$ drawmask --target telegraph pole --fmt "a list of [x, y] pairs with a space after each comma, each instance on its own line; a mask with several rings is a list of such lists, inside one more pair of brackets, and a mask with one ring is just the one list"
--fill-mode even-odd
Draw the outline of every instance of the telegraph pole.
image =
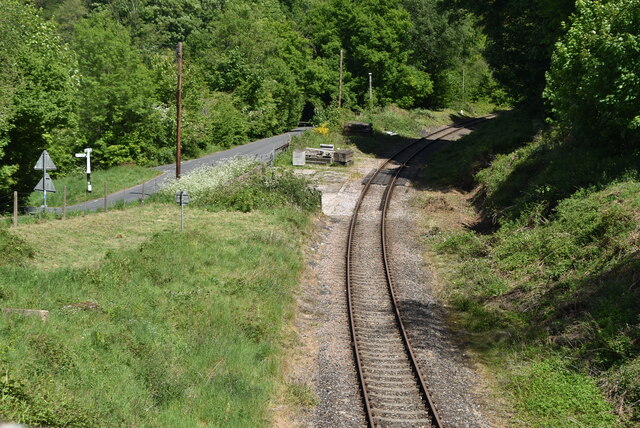
[[178, 72], [177, 95], [177, 129], [176, 138], [177, 136], [176, 145], [176, 179], [179, 179], [181, 174], [181, 127], [182, 105], [181, 99], [182, 97], [182, 42], [179, 42], [177, 49]]
[[370, 72], [368, 73], [369, 77], [369, 94], [370, 108], [374, 107], [373, 106], [372, 89], [372, 73]]
[[339, 81], [339, 92], [338, 107], [341, 108], [342, 100], [342, 94], [343, 74], [343, 49], [340, 49], [340, 60]]
[[465, 69], [463, 64], [462, 71], [462, 99], [463, 105], [465, 102]]

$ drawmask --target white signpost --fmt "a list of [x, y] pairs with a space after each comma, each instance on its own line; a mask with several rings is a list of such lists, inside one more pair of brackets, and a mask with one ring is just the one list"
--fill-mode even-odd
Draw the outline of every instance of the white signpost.
[[80, 158], [86, 158], [86, 164], [87, 186], [87, 191], [88, 193], [92, 193], [92, 188], [90, 176], [91, 172], [90, 154], [93, 150], [90, 148], [85, 148], [83, 153], [77, 153], [76, 152], [75, 157]]
[[35, 191], [43, 191], [43, 206], [46, 211], [47, 205], [47, 192], [55, 193], [56, 191], [52, 181], [50, 177], [47, 172], [47, 170], [55, 170], [57, 169], [55, 165], [52, 161], [47, 151], [44, 149], [34, 168], [36, 170], [43, 170], [43, 177], [34, 188]]

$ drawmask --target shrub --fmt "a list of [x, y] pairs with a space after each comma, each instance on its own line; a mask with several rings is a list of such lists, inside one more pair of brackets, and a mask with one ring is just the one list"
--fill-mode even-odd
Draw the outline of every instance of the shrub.
[[229, 181], [245, 173], [251, 166], [255, 165], [255, 160], [247, 157], [239, 157], [223, 161], [215, 165], [198, 168], [178, 180], [173, 179], [166, 182], [160, 192], [161, 197], [172, 199], [177, 191], [188, 191], [192, 202], [196, 202], [205, 195], [220, 187]]
[[195, 155], [203, 151], [208, 151], [215, 147], [228, 148], [246, 142], [247, 136], [246, 118], [235, 106], [235, 101], [231, 95], [220, 92], [216, 92], [210, 96], [195, 100], [190, 100], [190, 110], [185, 111], [185, 132], [184, 145], [185, 153]]
[[306, 179], [296, 176], [289, 172], [279, 174], [257, 174], [242, 182], [231, 182], [226, 186], [214, 189], [199, 199], [199, 205], [217, 209], [229, 209], [247, 212], [259, 209], [275, 208], [288, 205], [297, 207], [306, 211], [312, 211], [320, 206], [320, 191], [310, 187]]
[[552, 111], [562, 125], [585, 138], [607, 141], [612, 138], [614, 143], [640, 144], [640, 96], [640, 56], [637, 48], [640, 43], [640, 0], [628, 0], [597, 2], [581, 0], [576, 3], [577, 10], [567, 33], [556, 45], [551, 68], [547, 75], [547, 87], [544, 94], [552, 107]]

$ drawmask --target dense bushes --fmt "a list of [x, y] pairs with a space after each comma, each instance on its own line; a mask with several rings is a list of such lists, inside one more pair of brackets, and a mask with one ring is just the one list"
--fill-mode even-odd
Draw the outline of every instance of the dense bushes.
[[640, 63], [640, 0], [621, 0], [605, 2], [577, 1], [577, 10], [571, 22], [567, 33], [556, 45], [551, 69], [548, 74], [548, 86], [545, 93], [552, 107], [552, 112], [560, 124], [582, 139], [608, 146], [620, 146], [633, 147], [640, 143]]
[[320, 192], [310, 187], [308, 182], [303, 178], [297, 177], [290, 173], [259, 174], [255, 174], [245, 181], [233, 182], [207, 194], [199, 200], [199, 205], [215, 209], [228, 209], [246, 212], [258, 209], [271, 209], [289, 205], [307, 211], [312, 211], [320, 207]]

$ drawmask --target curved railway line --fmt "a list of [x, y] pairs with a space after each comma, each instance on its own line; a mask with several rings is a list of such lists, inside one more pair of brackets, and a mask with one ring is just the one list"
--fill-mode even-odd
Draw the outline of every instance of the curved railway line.
[[[346, 268], [347, 301], [354, 354], [367, 421], [370, 427], [443, 427], [442, 422], [430, 394], [425, 378], [418, 365], [408, 336], [403, 324], [402, 317], [397, 301], [386, 243], [385, 219], [396, 182], [402, 171], [413, 158], [445, 137], [463, 131], [467, 127], [488, 119], [483, 117], [447, 127], [413, 142], [394, 154], [369, 177], [356, 204], [349, 228], [347, 245]], [[374, 182], [384, 185], [373, 186]]]

